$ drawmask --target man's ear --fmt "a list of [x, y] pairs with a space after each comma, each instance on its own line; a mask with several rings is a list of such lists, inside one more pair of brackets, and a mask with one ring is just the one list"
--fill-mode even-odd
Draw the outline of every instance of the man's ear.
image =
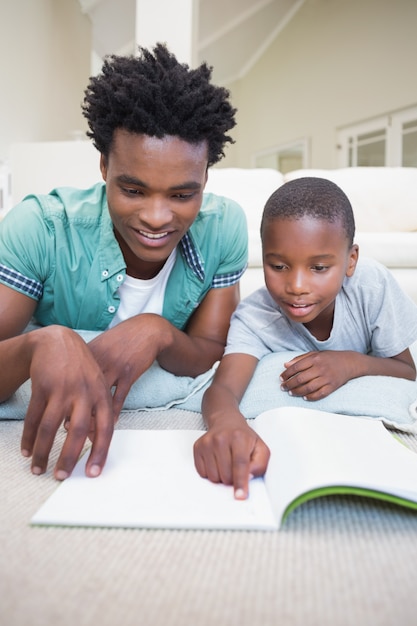
[[107, 160], [105, 156], [101, 152], [100, 159], [100, 169], [102, 176], [103, 180], [106, 181], [107, 175]]
[[353, 244], [350, 249], [348, 253], [348, 262], [346, 274], [347, 277], [351, 277], [353, 275], [356, 268], [357, 263], [359, 254], [359, 247], [357, 244]]

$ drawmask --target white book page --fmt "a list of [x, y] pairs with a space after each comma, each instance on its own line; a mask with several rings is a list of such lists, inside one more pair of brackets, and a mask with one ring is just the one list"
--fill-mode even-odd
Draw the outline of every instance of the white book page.
[[193, 456], [193, 445], [195, 440], [202, 435], [202, 431], [167, 430], [115, 430], [106, 465], [101, 475], [96, 478], [87, 478], [84, 471], [87, 453], [78, 463], [71, 476], [60, 485], [30, 521], [34, 524], [44, 524], [86, 526], [166, 528], [249, 529], [269, 530], [277, 528], [263, 479], [252, 480], [250, 498], [245, 501], [236, 501], [232, 487], [213, 483], [200, 477], [195, 468]]
[[280, 521], [288, 505], [299, 495], [314, 489], [331, 486], [352, 486], [384, 492], [417, 501], [417, 455], [396, 439], [379, 420], [328, 413], [316, 410], [291, 407], [266, 411], [255, 419], [253, 427], [271, 449], [271, 456], [265, 479], [276, 519]]

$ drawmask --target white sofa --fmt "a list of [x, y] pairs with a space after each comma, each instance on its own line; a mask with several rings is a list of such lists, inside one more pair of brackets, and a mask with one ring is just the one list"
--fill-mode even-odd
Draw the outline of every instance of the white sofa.
[[[302, 176], [310, 175], [328, 178], [340, 186], [351, 200], [355, 215], [357, 230], [356, 242], [360, 245], [360, 254], [377, 258], [391, 270], [404, 290], [417, 302], [417, 168], [358, 167], [332, 170], [297, 170], [285, 175], [272, 169], [210, 168], [206, 190], [228, 196], [239, 202], [244, 209], [247, 217], [249, 232], [249, 266], [241, 282], [241, 292], [243, 297], [263, 284], [262, 257], [259, 230], [261, 216], [265, 202], [272, 192], [286, 181]], [[16, 203], [28, 193], [47, 193], [57, 185], [87, 186], [101, 180], [98, 152], [89, 141], [66, 141], [13, 144], [10, 162], [12, 187], [12, 202]]]
[[355, 240], [359, 245], [361, 255], [375, 258], [387, 266], [405, 291], [417, 304], [417, 168], [361, 167], [328, 170], [318, 170], [310, 169], [294, 171], [284, 175], [275, 169], [211, 168], [206, 190], [231, 197], [241, 204], [247, 216], [249, 235], [249, 265], [241, 284], [241, 293], [244, 297], [263, 284], [262, 257], [259, 227], [264, 204], [273, 191], [287, 181], [304, 176], [318, 176], [332, 180], [343, 189], [351, 201], [356, 221], [356, 235]]

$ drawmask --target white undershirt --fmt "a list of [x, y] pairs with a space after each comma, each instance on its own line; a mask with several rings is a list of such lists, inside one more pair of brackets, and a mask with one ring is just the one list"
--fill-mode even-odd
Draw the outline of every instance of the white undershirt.
[[170, 255], [161, 270], [155, 277], [146, 280], [134, 278], [126, 274], [123, 284], [119, 287], [118, 291], [120, 298], [120, 304], [116, 313], [108, 328], [111, 328], [121, 322], [133, 316], [143, 313], [154, 313], [160, 315], [162, 314], [165, 291], [168, 279], [175, 262], [176, 254], [176, 247]]

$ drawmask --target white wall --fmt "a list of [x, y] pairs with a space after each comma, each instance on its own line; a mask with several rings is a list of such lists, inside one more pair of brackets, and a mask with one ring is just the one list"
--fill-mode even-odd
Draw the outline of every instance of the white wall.
[[[417, 57], [417, 0], [306, 0], [293, 19], [244, 78], [230, 85], [233, 104], [238, 107], [238, 126], [231, 132], [237, 144], [226, 147], [226, 157], [219, 166], [250, 167], [252, 154], [305, 137], [309, 139], [311, 147], [311, 168], [337, 167], [336, 128], [417, 104], [417, 81], [415, 77], [415, 61]], [[79, 0], [0, 0], [0, 161], [9, 158], [11, 142], [64, 141], [71, 138], [71, 131], [87, 130], [80, 106], [90, 73], [91, 51], [91, 25], [88, 17], [81, 13]]]
[[66, 140], [71, 139], [71, 133], [80, 129], [85, 133], [86, 127], [80, 106], [90, 73], [91, 24], [88, 17], [82, 14], [78, 0], [0, 0], [0, 23], [1, 27], [0, 48], [0, 161], [8, 161], [11, 144], [15, 142]]
[[234, 103], [238, 108], [238, 125], [234, 135], [238, 143], [229, 150], [222, 166], [251, 167], [251, 155], [257, 152], [304, 137], [310, 138], [312, 168], [337, 168], [336, 129], [341, 126], [355, 123], [394, 110], [417, 104], [417, 81], [415, 75], [415, 67], [417, 56], [417, 0], [307, 0], [295, 16], [246, 77], [229, 86]]

